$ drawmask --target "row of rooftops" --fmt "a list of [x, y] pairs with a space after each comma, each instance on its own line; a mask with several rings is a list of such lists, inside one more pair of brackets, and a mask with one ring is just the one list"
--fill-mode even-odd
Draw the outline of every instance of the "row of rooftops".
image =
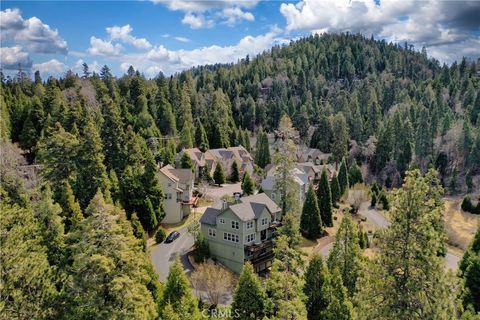
[[207, 208], [200, 220], [200, 223], [216, 226], [217, 217], [229, 208], [242, 222], [258, 219], [265, 208], [273, 215], [281, 211], [280, 207], [264, 193], [260, 193], [258, 194], [240, 198], [233, 204], [225, 204], [225, 202], [218, 202], [211, 207]]
[[196, 165], [203, 168], [206, 164], [211, 167], [215, 161], [227, 161], [235, 159], [240, 165], [245, 162], [253, 162], [253, 158], [250, 154], [244, 147], [240, 145], [241, 146], [225, 148], [211, 149], [204, 152], [204, 153], [197, 148], [184, 149], [181, 151], [188, 154], [192, 160]]

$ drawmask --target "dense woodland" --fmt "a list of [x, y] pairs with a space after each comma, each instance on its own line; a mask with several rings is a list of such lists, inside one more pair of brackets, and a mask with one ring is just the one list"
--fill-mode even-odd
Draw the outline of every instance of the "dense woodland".
[[[299, 319], [351, 319], [358, 315], [360, 319], [449, 319], [463, 313], [454, 300], [464, 301], [464, 306], [480, 311], [475, 289], [461, 293], [461, 285], [444, 275], [440, 254], [445, 231], [438, 227], [443, 186], [452, 194], [473, 190], [480, 171], [480, 62], [463, 60], [450, 66], [444, 66], [408, 45], [400, 46], [355, 35], [342, 34], [307, 37], [234, 64], [198, 67], [167, 78], [161, 74], [154, 79], [147, 79], [131, 67], [123, 77], [114, 77], [106, 65], [99, 74], [91, 73], [85, 64], [82, 76], [69, 72], [62, 78], [42, 79], [37, 71], [32, 79], [22, 72], [12, 78], [2, 77], [0, 103], [0, 134], [2, 158], [0, 180], [2, 260], [0, 264], [3, 279], [0, 307], [9, 319], [93, 319], [152, 319], [160, 316], [164, 319], [199, 318], [200, 314], [180, 264], [174, 264], [166, 284], [160, 284], [148, 259], [146, 237], [156, 230], [163, 217], [162, 190], [155, 176], [158, 163], [175, 164], [174, 155], [183, 148], [196, 146], [202, 149], [243, 145], [250, 149], [250, 137], [259, 137], [258, 166], [265, 167], [269, 144], [265, 132], [281, 134], [277, 129], [283, 116], [288, 115], [299, 134], [298, 142], [332, 154], [331, 160], [342, 167], [362, 165], [365, 179], [389, 188], [401, 186], [404, 179], [406, 188], [397, 189], [392, 196], [394, 221], [381, 240], [383, 253], [376, 262], [365, 261], [358, 252], [358, 230], [345, 218], [345, 243], [351, 240], [353, 251], [343, 252], [338, 248], [325, 265], [319, 256], [306, 268], [299, 252], [299, 218], [287, 215], [276, 248], [277, 258], [265, 286], [260, 286], [250, 267], [245, 268], [235, 293], [234, 306], [241, 309], [245, 318], [252, 312], [260, 317]], [[462, 273], [473, 288], [478, 288], [479, 252], [479, 234], [464, 261]], [[40, 169], [40, 183], [25, 182], [18, 172], [18, 164], [24, 161]], [[416, 251], [400, 252], [402, 236], [406, 231], [417, 237]], [[413, 267], [414, 277], [399, 279], [388, 275], [389, 270]], [[410, 205], [417, 215], [411, 216], [401, 206], [412, 194], [419, 202]], [[311, 189], [307, 198], [315, 211], [324, 212], [324, 208], [315, 208], [316, 196]], [[348, 188], [348, 181], [339, 176], [339, 189]], [[405, 231], [405, 221], [412, 221], [417, 229]], [[409, 254], [407, 262], [398, 261], [401, 254]], [[384, 299], [383, 308], [377, 308], [376, 299]], [[392, 282], [374, 281], [381, 275]], [[405, 299], [398, 300], [406, 290], [411, 290]], [[257, 292], [242, 292], [242, 286]], [[329, 182], [324, 180], [330, 198]]]

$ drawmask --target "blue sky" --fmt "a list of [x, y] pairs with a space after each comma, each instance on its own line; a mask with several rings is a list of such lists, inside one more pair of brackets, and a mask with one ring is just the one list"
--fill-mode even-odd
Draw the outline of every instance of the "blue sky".
[[234, 62], [248, 54], [254, 55], [268, 49], [275, 44], [281, 44], [304, 35], [326, 32], [357, 32], [396, 42], [411, 41], [418, 48], [425, 46], [430, 54], [441, 61], [449, 63], [464, 56], [480, 58], [480, 1], [457, 2], [427, 0], [419, 2], [410, 0], [396, 1], [361, 0], [355, 1], [330, 0], [278, 1], [232, 0], [224, 1], [156, 0], [152, 1], [83, 1], [2, 1], [0, 22], [1, 32], [1, 66], [5, 73], [14, 72], [20, 62], [26, 70], [40, 70], [43, 76], [61, 75], [69, 69], [81, 73], [81, 63], [86, 62], [92, 70], [97, 70], [104, 64], [109, 65], [115, 74], [120, 75], [131, 65], [149, 77], [155, 76], [159, 71], [169, 74], [200, 64]]

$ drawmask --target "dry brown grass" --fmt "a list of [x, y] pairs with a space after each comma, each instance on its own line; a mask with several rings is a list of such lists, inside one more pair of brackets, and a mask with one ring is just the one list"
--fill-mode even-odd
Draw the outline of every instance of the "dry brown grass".
[[445, 225], [448, 237], [447, 243], [453, 246], [465, 250], [474, 237], [475, 233], [480, 225], [480, 215], [475, 215], [463, 212], [460, 208], [461, 199], [445, 199], [445, 211], [444, 215]]

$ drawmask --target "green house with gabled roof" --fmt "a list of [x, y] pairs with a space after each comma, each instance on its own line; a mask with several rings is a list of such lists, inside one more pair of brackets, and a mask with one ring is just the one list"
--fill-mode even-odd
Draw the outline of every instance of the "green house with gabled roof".
[[207, 209], [200, 220], [202, 233], [207, 240], [212, 257], [222, 264], [235, 272], [240, 273], [246, 260], [251, 262], [256, 272], [264, 271], [271, 266], [273, 258], [273, 246], [276, 228], [280, 226], [281, 216], [281, 208], [264, 193], [259, 194], [240, 198], [233, 203], [222, 201]]

